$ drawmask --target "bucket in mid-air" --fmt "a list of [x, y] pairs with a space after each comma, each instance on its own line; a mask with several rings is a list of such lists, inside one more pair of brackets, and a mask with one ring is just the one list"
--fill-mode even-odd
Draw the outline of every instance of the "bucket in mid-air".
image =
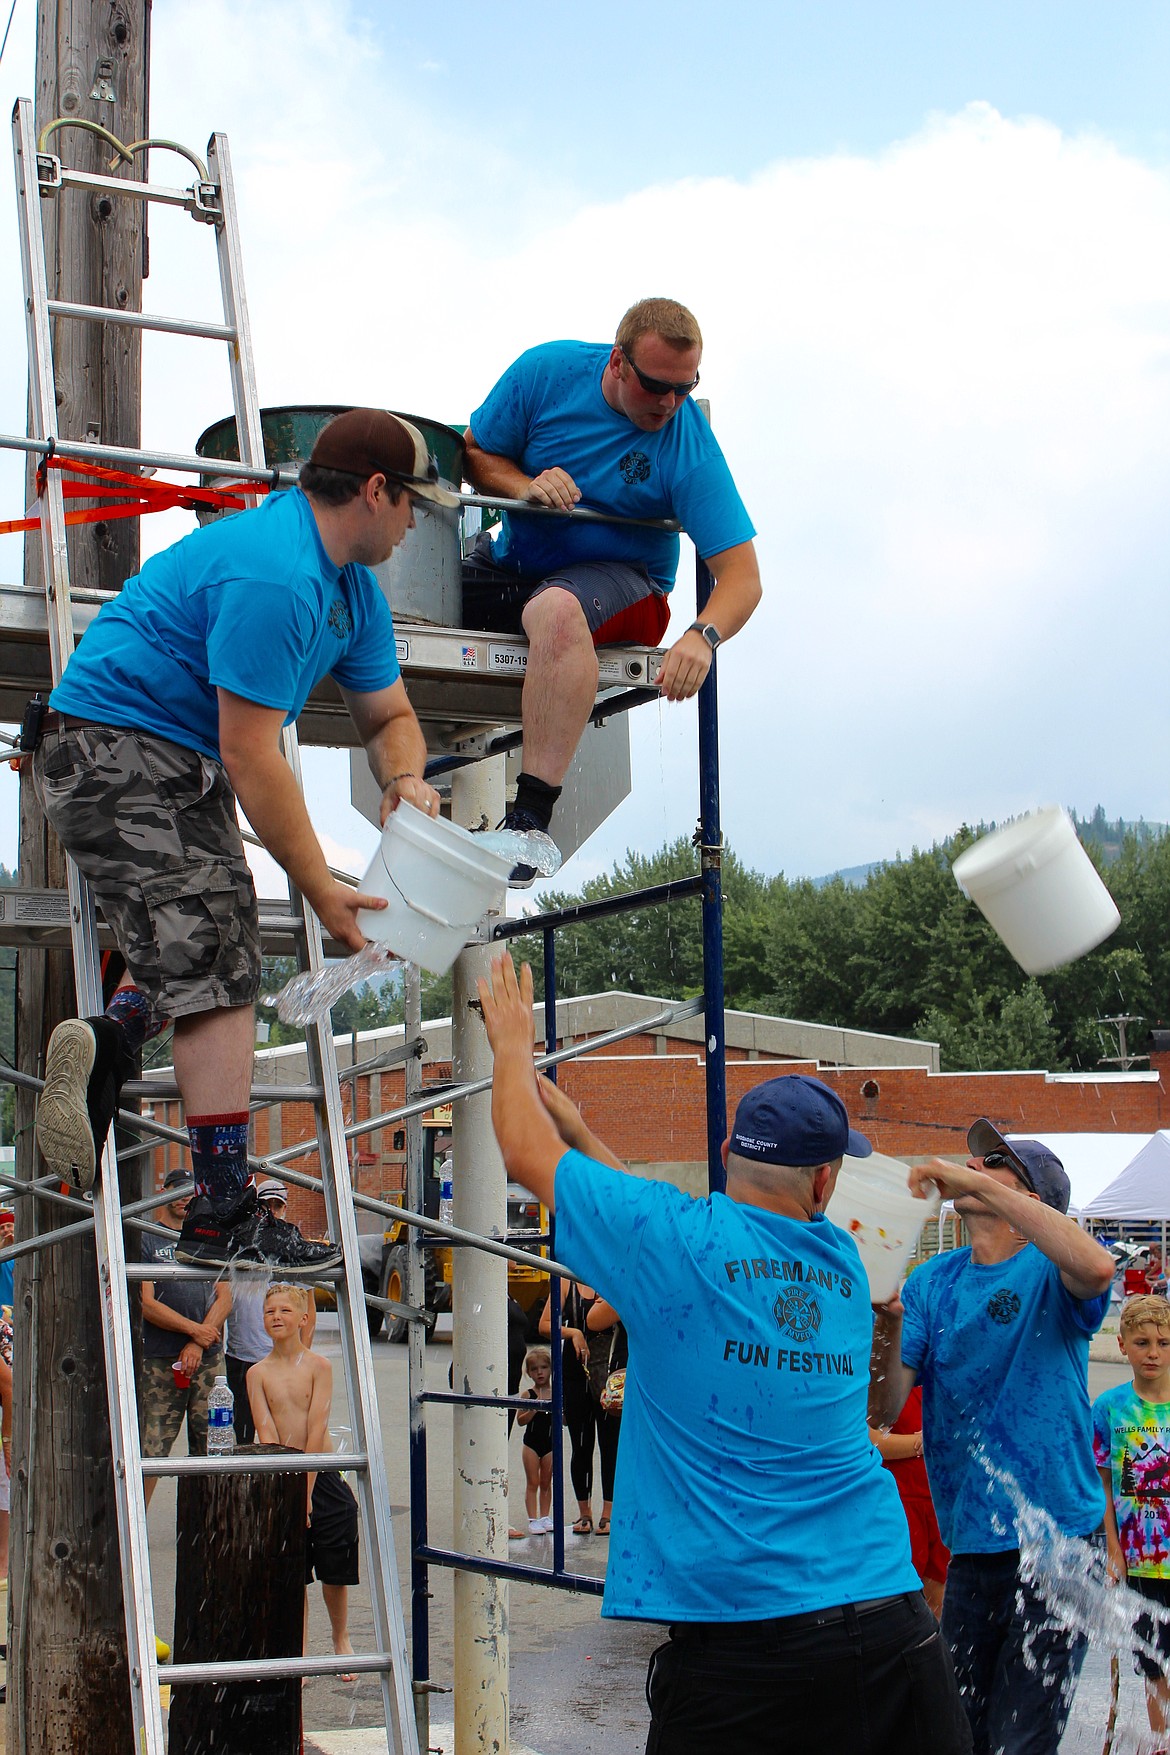
[[952, 871], [961, 889], [974, 902], [1027, 974], [1038, 975], [1073, 961], [1103, 941], [1121, 923], [1117, 906], [1078, 838], [1070, 817], [1061, 807], [1051, 806], [1032, 812], [982, 838], [956, 858]]

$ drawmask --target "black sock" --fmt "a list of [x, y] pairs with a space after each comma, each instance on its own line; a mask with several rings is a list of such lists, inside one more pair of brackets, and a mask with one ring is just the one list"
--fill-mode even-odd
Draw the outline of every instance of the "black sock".
[[514, 808], [525, 811], [536, 817], [544, 830], [548, 829], [553, 809], [561, 794], [562, 787], [551, 785], [522, 771], [518, 777], [516, 798]]

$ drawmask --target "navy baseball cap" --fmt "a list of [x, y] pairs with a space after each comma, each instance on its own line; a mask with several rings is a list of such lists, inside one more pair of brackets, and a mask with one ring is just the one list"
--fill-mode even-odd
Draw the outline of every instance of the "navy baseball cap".
[[967, 1142], [971, 1155], [984, 1158], [993, 1153], [1003, 1153], [1009, 1162], [1008, 1166], [1017, 1172], [1027, 1188], [1038, 1196], [1043, 1203], [1060, 1212], [1067, 1214], [1071, 1198], [1071, 1185], [1060, 1159], [1041, 1142], [1029, 1139], [1006, 1140], [988, 1119], [979, 1119], [968, 1129]]
[[167, 1174], [162, 1185], [164, 1189], [169, 1189], [192, 1184], [192, 1172], [176, 1169]]
[[768, 1080], [747, 1091], [737, 1108], [728, 1150], [745, 1159], [796, 1167], [810, 1167], [832, 1162], [846, 1154], [855, 1157], [868, 1157], [874, 1149], [864, 1136], [850, 1128], [847, 1111], [840, 1097], [824, 1083], [810, 1076], [793, 1074]]

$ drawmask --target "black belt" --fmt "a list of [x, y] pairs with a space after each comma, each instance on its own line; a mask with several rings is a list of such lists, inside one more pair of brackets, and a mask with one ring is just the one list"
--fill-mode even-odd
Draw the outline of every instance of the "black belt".
[[672, 1636], [684, 1637], [691, 1633], [701, 1633], [717, 1637], [748, 1640], [770, 1635], [782, 1635], [810, 1628], [843, 1623], [853, 1617], [861, 1618], [884, 1611], [908, 1598], [913, 1593], [900, 1593], [893, 1595], [834, 1606], [800, 1614], [752, 1621], [694, 1622], [679, 1623], [671, 1628]]
[[88, 725], [95, 722], [79, 718], [48, 707], [44, 712], [41, 724], [42, 735], [48, 732], [58, 731]]

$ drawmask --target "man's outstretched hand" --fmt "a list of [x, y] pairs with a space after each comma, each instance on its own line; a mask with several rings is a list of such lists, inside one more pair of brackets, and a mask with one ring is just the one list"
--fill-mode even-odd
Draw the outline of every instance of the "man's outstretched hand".
[[492, 961], [490, 977], [478, 979], [477, 985], [487, 1034], [497, 1066], [505, 1058], [510, 1064], [518, 1060], [526, 1062], [535, 1086], [535, 1072], [532, 1065], [534, 1038], [532, 973], [529, 964], [523, 964], [518, 977], [510, 953], [506, 951]]
[[539, 1094], [533, 1058], [533, 985], [530, 965], [523, 964], [518, 977], [510, 955], [507, 951], [492, 961], [490, 976], [477, 982], [486, 1032], [493, 1051], [492, 1122], [508, 1174], [528, 1187], [552, 1211], [555, 1204], [555, 1169], [565, 1150], [556, 1123]]

